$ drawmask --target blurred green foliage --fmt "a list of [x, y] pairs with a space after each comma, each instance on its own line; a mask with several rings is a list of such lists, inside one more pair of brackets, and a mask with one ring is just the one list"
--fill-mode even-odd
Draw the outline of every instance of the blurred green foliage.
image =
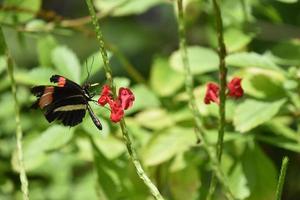
[[[28, 109], [35, 98], [29, 92], [32, 85], [49, 84], [49, 77], [53, 74], [60, 74], [82, 84], [90, 73], [89, 81], [105, 83], [101, 57], [98, 52], [94, 32], [89, 23], [87, 7], [82, 1], [3, 0], [0, 5], [0, 23], [10, 50], [15, 61], [15, 78], [18, 84], [17, 93], [21, 108], [21, 120], [24, 133], [24, 161], [29, 180], [30, 199], [131, 199], [151, 199], [149, 192], [137, 175], [129, 158], [118, 126], [110, 122], [107, 109], [91, 105], [103, 123], [103, 131], [99, 132], [87, 116], [79, 127], [68, 128], [55, 123], [48, 125], [41, 112]], [[300, 127], [300, 2], [296, 0], [279, 0], [275, 1], [257, 0], [225, 0], [220, 2], [224, 22], [225, 40], [228, 53], [226, 60], [229, 71], [229, 79], [234, 76], [242, 77], [245, 96], [239, 101], [227, 100], [227, 122], [222, 167], [228, 176], [230, 186], [237, 198], [252, 200], [268, 200], [274, 198], [280, 164], [283, 154], [291, 157], [282, 199], [296, 200], [300, 195], [299, 173]], [[172, 0], [95, 0], [94, 4], [99, 13], [117, 86], [130, 86], [136, 97], [134, 107], [126, 113], [128, 127], [139, 155], [148, 173], [166, 199], [204, 199], [207, 193], [211, 166], [201, 144], [198, 144], [194, 132], [193, 117], [188, 108], [188, 97], [184, 90], [184, 73], [180, 55], [178, 51], [177, 27]], [[214, 15], [211, 2], [206, 0], [185, 0], [184, 4], [186, 13], [188, 52], [191, 69], [196, 81], [195, 93], [208, 138], [212, 145], [217, 141], [218, 105], [204, 105], [203, 100], [206, 82], [218, 80], [217, 34], [215, 30]], [[19, 167], [16, 161], [14, 110], [4, 54], [0, 56], [0, 199], [20, 199]], [[140, 83], [128, 68], [132, 65], [147, 83]], [[215, 199], [222, 199], [221, 193], [218, 189]], [[95, 91], [99, 95], [100, 87]]]

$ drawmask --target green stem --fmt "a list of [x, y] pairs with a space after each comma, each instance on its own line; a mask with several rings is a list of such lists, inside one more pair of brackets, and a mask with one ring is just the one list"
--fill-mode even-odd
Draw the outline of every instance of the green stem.
[[[217, 157], [219, 161], [220, 162], [221, 162], [223, 147], [223, 142], [225, 130], [226, 118], [226, 112], [225, 108], [226, 104], [226, 96], [227, 70], [225, 61], [226, 53], [226, 49], [224, 41], [223, 30], [223, 25], [221, 13], [217, 0], [213, 0], [213, 4], [215, 13], [217, 30], [218, 40], [219, 50], [218, 48], [219, 62], [219, 77], [220, 89], [219, 96], [220, 94], [219, 116], [219, 128], [217, 146], [216, 145], [217, 153]], [[208, 194], [207, 199], [211, 199], [212, 196], [215, 190], [216, 184], [216, 180], [213, 174], [212, 177], [210, 185]]]
[[276, 200], [280, 200], [281, 199], [283, 186], [285, 179], [287, 169], [289, 160], [290, 159], [286, 156], [285, 156], [282, 161], [282, 162], [279, 178], [276, 191]]
[[177, 0], [178, 18], [178, 29], [179, 35], [180, 49], [185, 72], [186, 79], [185, 83], [186, 90], [189, 96], [189, 102], [191, 110], [194, 116], [195, 123], [197, 136], [201, 141], [209, 157], [212, 164], [212, 169], [220, 183], [223, 185], [227, 199], [234, 199], [232, 194], [227, 183], [226, 178], [224, 174], [221, 169], [219, 162], [214, 149], [210, 147], [210, 146], [206, 138], [204, 133], [204, 129], [201, 120], [201, 116], [197, 107], [193, 90], [194, 84], [193, 77], [190, 70], [188, 56], [187, 57], [186, 37], [184, 21], [184, 16], [183, 9], [182, 0]]
[[[164, 199], [157, 188], [156, 187], [152, 182], [145, 172], [138, 157], [129, 135], [126, 125], [124, 117], [120, 122], [120, 126], [124, 137], [127, 149], [127, 150], [136, 169], [138, 175], [144, 182], [144, 183], [148, 188], [153, 197], [158, 200], [162, 200]], [[108, 82], [108, 83], [112, 89], [114, 94], [114, 96], [116, 96], [116, 92], [112, 76], [112, 72], [109, 63], [103, 37], [98, 21], [94, 7], [92, 3], [92, 0], [86, 0], [87, 5], [90, 13], [97, 37], [98, 43], [99, 41], [100, 50], [104, 64], [104, 68]]]
[[0, 47], [4, 51], [0, 54], [5, 53], [7, 58], [7, 71], [11, 81], [11, 87], [13, 98], [14, 98], [15, 108], [16, 133], [16, 137], [17, 155], [20, 170], [19, 175], [21, 184], [21, 188], [23, 196], [23, 200], [29, 200], [28, 180], [26, 174], [25, 168], [23, 160], [22, 139], [23, 135], [22, 130], [20, 118], [20, 112], [19, 105], [16, 93], [16, 83], [14, 77], [14, 71], [13, 60], [8, 50], [1, 27], [0, 28]]

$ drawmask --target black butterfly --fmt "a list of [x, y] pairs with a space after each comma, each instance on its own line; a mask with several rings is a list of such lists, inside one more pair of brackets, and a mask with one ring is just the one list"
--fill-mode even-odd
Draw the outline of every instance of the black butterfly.
[[57, 83], [57, 86], [47, 85], [36, 86], [31, 89], [32, 94], [33, 94], [39, 99], [30, 107], [37, 109], [38, 107], [43, 110], [46, 118], [49, 123], [55, 120], [61, 121], [63, 125], [68, 126], [74, 126], [82, 122], [87, 109], [94, 123], [99, 130], [102, 130], [102, 126], [99, 120], [92, 110], [88, 102], [93, 101], [88, 89], [91, 85], [87, 84], [83, 85], [82, 87], [76, 83], [62, 76], [58, 75], [54, 75], [50, 78], [50, 82]]

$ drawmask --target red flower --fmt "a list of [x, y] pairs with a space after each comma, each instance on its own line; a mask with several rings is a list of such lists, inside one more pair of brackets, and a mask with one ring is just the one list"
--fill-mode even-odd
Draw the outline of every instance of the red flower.
[[100, 96], [98, 100], [98, 103], [102, 106], [103, 106], [108, 103], [112, 100], [112, 92], [109, 86], [108, 85], [104, 85]]
[[242, 90], [241, 83], [242, 79], [238, 77], [233, 78], [230, 82], [229, 82], [227, 86], [229, 91], [228, 92], [228, 96], [236, 98], [236, 99], [242, 97], [244, 93], [243, 88]]
[[111, 100], [109, 104], [111, 109], [111, 113], [110, 118], [112, 122], [119, 122], [121, 120], [124, 115], [124, 111], [121, 105], [121, 103], [118, 99], [113, 101], [112, 102]]
[[204, 103], [207, 104], [211, 104], [209, 103], [214, 102], [218, 104], [219, 104], [219, 86], [217, 84], [213, 83], [208, 83], [207, 86], [206, 94], [204, 99]]
[[135, 98], [131, 90], [130, 89], [121, 87], [119, 90], [119, 93], [118, 98], [121, 104], [121, 107], [125, 110], [126, 110], [133, 105], [133, 100], [134, 102]]
[[108, 103], [110, 107], [111, 111], [111, 113], [110, 118], [112, 122], [119, 122], [122, 118], [124, 115], [124, 110], [126, 110], [132, 106], [135, 99], [135, 98], [131, 90], [127, 88], [120, 88], [119, 91], [118, 97], [115, 99], [113, 99], [112, 91], [108, 85], [104, 85], [100, 96], [98, 100], [98, 102], [101, 106], [105, 106]]

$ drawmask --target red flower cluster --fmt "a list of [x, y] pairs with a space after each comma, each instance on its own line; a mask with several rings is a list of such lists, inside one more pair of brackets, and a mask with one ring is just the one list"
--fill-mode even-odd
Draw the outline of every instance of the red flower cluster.
[[112, 91], [108, 85], [104, 85], [100, 96], [98, 100], [98, 103], [102, 106], [106, 106], [104, 105], [109, 104], [111, 111], [110, 119], [114, 122], [119, 122], [122, 118], [124, 115], [124, 110], [126, 110], [132, 106], [135, 99], [134, 95], [130, 89], [121, 87], [119, 90], [118, 97], [115, 99], [113, 99]]
[[[242, 79], [238, 77], [234, 77], [227, 85], [228, 91], [227, 96], [233, 97], [233, 98], [237, 99], [243, 96], [244, 92], [242, 87], [241, 84]], [[219, 99], [219, 85], [218, 85], [215, 83], [208, 83], [207, 86], [206, 94], [204, 99], [204, 103], [206, 104], [210, 104], [212, 102], [219, 104], [220, 100]]]

